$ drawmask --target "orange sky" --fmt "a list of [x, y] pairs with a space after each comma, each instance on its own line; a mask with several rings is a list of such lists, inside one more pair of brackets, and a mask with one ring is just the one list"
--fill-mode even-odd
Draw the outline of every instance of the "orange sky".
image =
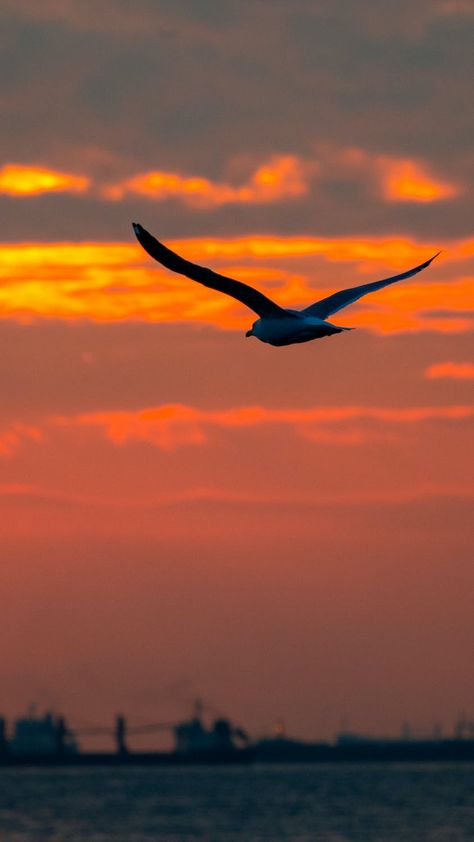
[[[105, 720], [121, 709], [132, 717], [168, 720], [186, 714], [195, 695], [203, 697], [259, 735], [282, 716], [293, 735], [329, 738], [341, 727], [396, 734], [404, 720], [423, 730], [439, 720], [447, 730], [472, 699], [472, 353], [474, 250], [468, 72], [464, 32], [472, 16], [422, 1], [416, 14], [402, 1], [390, 29], [362, 3], [346, 14], [303, 0], [292, 18], [281, 4], [256, 7], [252, 23], [227, 0], [216, 17], [211, 3], [137, 3], [133, 17], [117, 8], [113, 27], [104, 24], [107, 0], [98, 0], [99, 10], [85, 3], [5, 5], [12, 75], [3, 99], [7, 129], [0, 143], [0, 203], [4, 220], [0, 248], [0, 527], [5, 603], [1, 619], [2, 710], [11, 718], [33, 701], [62, 711], [72, 719]], [[139, 248], [130, 221], [138, 220], [185, 256], [257, 286], [284, 306], [303, 306], [339, 288], [376, 280], [443, 252], [424, 274], [379, 292], [338, 313], [335, 321], [357, 331], [300, 346], [273, 349], [243, 335], [256, 317], [235, 301], [163, 270]]]

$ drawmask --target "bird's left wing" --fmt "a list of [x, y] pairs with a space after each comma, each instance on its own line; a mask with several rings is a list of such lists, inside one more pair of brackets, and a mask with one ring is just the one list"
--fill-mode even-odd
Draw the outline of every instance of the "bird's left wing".
[[148, 254], [168, 269], [183, 275], [208, 287], [224, 293], [240, 301], [262, 317], [283, 318], [289, 318], [289, 314], [283, 309], [262, 293], [246, 284], [219, 274], [211, 270], [192, 263], [184, 259], [162, 244], [140, 225], [133, 222], [134, 231], [139, 242]]
[[304, 315], [314, 316], [325, 319], [330, 315], [353, 303], [365, 295], [401, 280], [406, 279], [418, 273], [428, 267], [430, 264], [440, 253], [440, 251], [428, 260], [412, 269], [400, 274], [378, 281], [339, 291], [309, 306], [302, 311]]

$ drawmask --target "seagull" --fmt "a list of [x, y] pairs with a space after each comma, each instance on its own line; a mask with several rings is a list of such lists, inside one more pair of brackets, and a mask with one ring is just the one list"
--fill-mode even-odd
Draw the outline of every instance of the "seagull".
[[138, 241], [148, 254], [169, 270], [185, 276], [205, 286], [219, 291], [236, 299], [254, 311], [259, 317], [246, 333], [246, 337], [253, 336], [265, 343], [275, 346], [282, 346], [310, 341], [353, 329], [339, 326], [327, 321], [327, 317], [335, 313], [364, 296], [386, 286], [408, 278], [427, 268], [440, 252], [418, 266], [400, 274], [377, 281], [342, 290], [316, 302], [300, 311], [281, 307], [259, 291], [244, 283], [195, 264], [181, 257], [156, 239], [138, 223], [133, 223], [133, 228]]

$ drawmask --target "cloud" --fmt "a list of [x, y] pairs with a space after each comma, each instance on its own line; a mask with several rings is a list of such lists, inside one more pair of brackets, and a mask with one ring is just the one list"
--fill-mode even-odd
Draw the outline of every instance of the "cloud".
[[[203, 3], [154, 5], [144, 0], [136, 6], [107, 0], [98, 2], [5, 0], [3, 23], [8, 71], [3, 94], [13, 119], [5, 120], [4, 149], [10, 157], [14, 148], [27, 155], [33, 136], [40, 155], [60, 153], [62, 160], [72, 160], [90, 141], [138, 164], [145, 171], [154, 170], [158, 152], [164, 171], [212, 174], [230, 158], [240, 154], [265, 158], [277, 148], [304, 157], [317, 139], [338, 147], [352, 137], [352, 143], [396, 155], [423, 156], [428, 148], [438, 166], [462, 167], [462, 154], [469, 151], [471, 115], [468, 106], [470, 92], [468, 66], [471, 56], [468, 25], [456, 30], [451, 17], [437, 14], [434, 3], [397, 5], [396, 12], [364, 2], [349, 10], [338, 4], [299, 3], [296, 15], [283, 3], [257, 5], [251, 18], [233, 2], [221, 2], [217, 13], [203, 13]], [[177, 45], [185, 43], [186, 62]], [[156, 39], [163, 29], [169, 37]]]
[[448, 362], [444, 362], [431, 365], [425, 371], [425, 377], [428, 379], [448, 378], [455, 379], [474, 379], [474, 364], [467, 362], [462, 363]]
[[[243, 329], [252, 315], [231, 298], [196, 285], [192, 281], [160, 268], [134, 243], [85, 243], [25, 243], [0, 245], [0, 315], [21, 318], [37, 316], [73, 319], [87, 318], [99, 321], [140, 320], [163, 322], [195, 321], [209, 323], [225, 329]], [[434, 252], [442, 243], [421, 244], [409, 238], [381, 237], [348, 238], [306, 237], [253, 236], [230, 239], [201, 238], [171, 242], [171, 246], [191, 260], [209, 265], [261, 287], [284, 306], [305, 305], [339, 288], [389, 274], [391, 269], [408, 268]], [[448, 332], [469, 330], [470, 320], [466, 314], [472, 297], [472, 278], [458, 274], [452, 265], [459, 261], [470, 261], [474, 253], [474, 240], [446, 241], [446, 256], [418, 280], [394, 286], [362, 300], [350, 313], [351, 324], [386, 333], [423, 330]], [[340, 266], [345, 263], [355, 264], [344, 283]], [[316, 290], [312, 278], [320, 277], [320, 284]], [[444, 280], [436, 280], [442, 266]], [[448, 301], [450, 317], [445, 316]]]
[[438, 14], [450, 16], [465, 16], [470, 17], [474, 16], [474, 9], [471, 0], [438, 0], [436, 11]]
[[188, 445], [201, 445], [207, 441], [207, 431], [213, 428], [230, 429], [234, 430], [274, 425], [290, 427], [295, 432], [312, 441], [340, 445], [360, 445], [374, 436], [372, 430], [352, 426], [353, 421], [393, 425], [416, 424], [436, 420], [458, 421], [468, 419], [474, 415], [474, 408], [469, 406], [413, 407], [398, 408], [355, 406], [320, 407], [302, 409], [272, 409], [259, 406], [246, 406], [223, 410], [208, 411], [181, 404], [147, 407], [138, 411], [118, 411], [86, 413], [71, 417], [60, 417], [52, 421], [60, 426], [94, 427], [102, 430], [107, 438], [116, 445], [124, 445], [130, 442], [145, 442], [166, 451]]
[[298, 198], [308, 192], [309, 177], [317, 170], [316, 163], [305, 162], [294, 155], [274, 155], [265, 163], [258, 167], [247, 182], [237, 187], [224, 183], [213, 182], [206, 178], [194, 176], [185, 176], [175, 172], [161, 171], [152, 171], [134, 176], [124, 181], [103, 189], [103, 194], [106, 198], [114, 200], [120, 199], [130, 192], [157, 201], [175, 198], [192, 207], [206, 209], [227, 204], [263, 204]]
[[60, 192], [83, 193], [89, 188], [90, 182], [88, 178], [43, 167], [31, 166], [16, 164], [6, 164], [0, 171], [0, 192], [12, 196], [22, 197], [54, 192]]
[[37, 442], [42, 440], [43, 436], [41, 429], [36, 426], [28, 425], [18, 422], [3, 430], [0, 430], [0, 457], [10, 457], [16, 452], [23, 442], [28, 441], [33, 441]]
[[[14, 15], [27, 20], [47, 24], [58, 24], [76, 31], [90, 33], [98, 32], [111, 38], [119, 38], [125, 36], [146, 36], [175, 35], [175, 28], [170, 22], [170, 16], [151, 6], [147, 9], [142, 2], [141, 8], [128, 6], [115, 0], [83, 0], [79, 3], [75, 0], [45, 0], [39, 5], [32, 0], [21, 0], [20, 4], [11, 0], [3, 0], [4, 9]], [[203, 27], [186, 27], [185, 32], [190, 29], [194, 33], [199, 32], [202, 36], [205, 31]]]
[[392, 159], [384, 157], [379, 157], [377, 164], [382, 176], [382, 195], [386, 200], [394, 202], [406, 202], [429, 203], [450, 199], [458, 196], [461, 192], [460, 186], [441, 179], [431, 174], [427, 166], [421, 162], [408, 159]]
[[268, 507], [281, 506], [285, 507], [342, 506], [346, 505], [360, 507], [376, 504], [387, 505], [402, 505], [419, 500], [440, 498], [471, 499], [474, 495], [474, 489], [465, 485], [448, 484], [444, 485], [426, 482], [411, 488], [369, 491], [347, 491], [300, 494], [292, 492], [272, 491], [233, 490], [222, 486], [194, 486], [177, 491], [141, 497], [137, 494], [132, 497], [85, 494], [50, 489], [44, 486], [21, 483], [0, 483], [0, 498], [24, 500], [33, 503], [57, 506], [81, 507], [132, 511], [137, 510], [152, 510], [199, 504], [225, 506], [235, 504], [239, 505]]
[[428, 163], [418, 158], [399, 157], [375, 153], [355, 146], [341, 149], [322, 149], [321, 153], [326, 160], [326, 166], [330, 165], [332, 159], [334, 163], [339, 162], [347, 179], [364, 177], [367, 183], [373, 182], [376, 193], [385, 201], [390, 203], [405, 202], [428, 204], [454, 198], [462, 194], [463, 190], [461, 185], [447, 180], [433, 173]]
[[[375, 180], [379, 194], [385, 201], [431, 203], [454, 197], [462, 192], [460, 186], [432, 174], [427, 163], [416, 159], [400, 158], [371, 153], [359, 148], [328, 148], [322, 145], [313, 158], [287, 154], [274, 154], [254, 170], [250, 177], [240, 185], [216, 181], [205, 177], [166, 170], [152, 170], [134, 175], [113, 183], [100, 184], [100, 179], [95, 186], [97, 195], [110, 201], [119, 201], [130, 195], [145, 197], [153, 201], [178, 200], [188, 207], [198, 210], [209, 210], [232, 204], [254, 205], [278, 203], [304, 197], [310, 192], [311, 183], [317, 173], [329, 179], [337, 166], [348, 183], [359, 180], [362, 172], [366, 181]], [[13, 196], [24, 196], [55, 192], [83, 193], [92, 186], [88, 177], [60, 171], [49, 167], [9, 163], [0, 170], [0, 192]]]
[[230, 430], [234, 431], [261, 428], [269, 425], [289, 428], [294, 433], [315, 443], [339, 446], [358, 446], [374, 440], [393, 440], [393, 427], [417, 424], [433, 421], [464, 421], [474, 416], [474, 408], [466, 405], [414, 407], [327, 406], [291, 409], [276, 409], [257, 405], [236, 407], [222, 410], [205, 410], [185, 404], [164, 404], [134, 411], [120, 410], [84, 413], [68, 416], [56, 416], [46, 419], [34, 426], [16, 422], [0, 433], [0, 456], [11, 457], [25, 441], [42, 442], [45, 430], [84, 428], [99, 429], [114, 445], [121, 446], [136, 442], [150, 444], [164, 451], [169, 451], [185, 446], [193, 446], [205, 444], [212, 429]]

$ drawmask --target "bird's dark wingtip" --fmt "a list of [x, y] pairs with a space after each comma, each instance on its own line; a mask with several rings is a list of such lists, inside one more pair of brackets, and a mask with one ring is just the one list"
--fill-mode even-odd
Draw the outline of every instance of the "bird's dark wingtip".
[[141, 245], [143, 245], [143, 241], [147, 234], [147, 231], [138, 223], [133, 222], [132, 225], [135, 235]]
[[437, 257], [441, 254], [441, 250], [434, 255], [429, 259], [423, 263], [418, 267], [418, 271], [422, 270], [428, 267], [435, 259]]

